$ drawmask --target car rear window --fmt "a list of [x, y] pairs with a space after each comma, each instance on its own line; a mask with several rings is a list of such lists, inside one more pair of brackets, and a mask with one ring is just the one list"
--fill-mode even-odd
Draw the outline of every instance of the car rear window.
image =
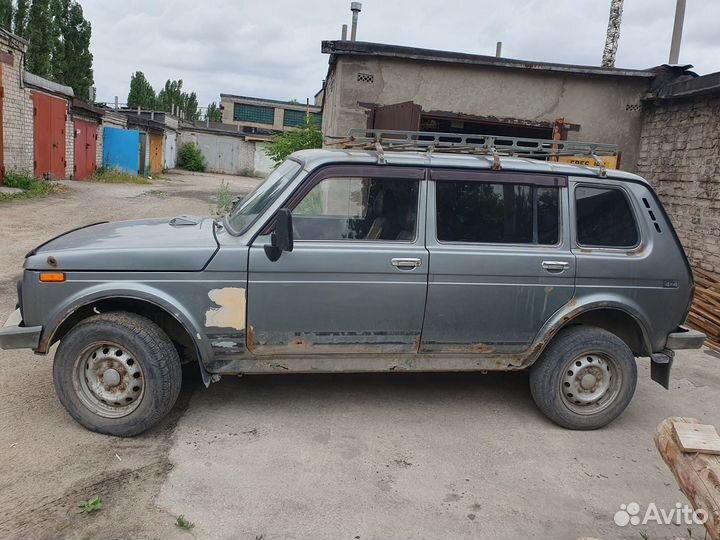
[[449, 180], [436, 182], [436, 205], [437, 237], [439, 241], [450, 242], [524, 244], [538, 244], [553, 245], [559, 241], [559, 188], [510, 183], [494, 183]]
[[625, 193], [621, 189], [590, 186], [579, 186], [575, 190], [577, 243], [580, 245], [599, 247], [628, 248], [636, 246], [639, 240], [639, 236], [634, 216]]

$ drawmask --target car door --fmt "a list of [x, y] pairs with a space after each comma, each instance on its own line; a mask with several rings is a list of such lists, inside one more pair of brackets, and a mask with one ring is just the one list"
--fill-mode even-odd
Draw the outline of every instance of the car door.
[[513, 354], [527, 349], [542, 326], [556, 311], [574, 296], [575, 258], [571, 252], [568, 228], [563, 218], [567, 213], [567, 179], [563, 177], [514, 173], [449, 170], [432, 170], [428, 191], [429, 202], [427, 244], [430, 255], [430, 267], [427, 308], [420, 352], [458, 353]]
[[247, 346], [256, 355], [285, 355], [351, 353], [417, 353], [424, 313], [428, 271], [428, 253], [425, 247], [425, 192], [424, 169], [386, 166], [328, 166], [309, 176], [285, 205], [292, 210], [295, 238], [293, 252], [284, 252], [274, 263], [265, 255], [264, 246], [270, 242], [271, 222], [254, 241], [249, 251], [248, 323]]

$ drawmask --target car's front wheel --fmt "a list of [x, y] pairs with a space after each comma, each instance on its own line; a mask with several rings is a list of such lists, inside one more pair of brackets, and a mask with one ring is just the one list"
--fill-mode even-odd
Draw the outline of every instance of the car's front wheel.
[[62, 340], [55, 356], [53, 370], [55, 388], [60, 400], [72, 417], [89, 430], [117, 436], [131, 436], [143, 432], [161, 420], [172, 408], [179, 394], [182, 376], [181, 366], [177, 350], [167, 335], [151, 320], [133, 313], [113, 312], [93, 316], [76, 325]]
[[548, 346], [530, 370], [530, 389], [535, 402], [545, 415], [558, 424], [569, 429], [588, 430], [600, 428], [618, 417], [625, 409], [631, 400], [637, 384], [637, 366], [633, 354], [626, 344], [614, 334], [595, 327], [575, 326], [561, 331]]

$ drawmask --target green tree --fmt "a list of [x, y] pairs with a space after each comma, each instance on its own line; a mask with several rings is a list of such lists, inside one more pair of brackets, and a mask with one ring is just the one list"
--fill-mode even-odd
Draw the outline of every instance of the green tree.
[[222, 112], [216, 103], [217, 102], [213, 102], [208, 105], [206, 114], [206, 118], [211, 122], [222, 122]]
[[169, 112], [173, 111], [188, 120], [197, 120], [199, 116], [197, 96], [194, 91], [190, 94], [183, 92], [183, 82], [181, 78], [178, 80], [167, 80], [164, 87], [159, 91], [157, 99], [159, 109]]
[[143, 72], [138, 71], [131, 75], [130, 87], [130, 91], [127, 98], [127, 107], [134, 108], [140, 107], [146, 109], [154, 109], [157, 103], [157, 99], [154, 91], [151, 85], [147, 80]]
[[304, 149], [321, 148], [323, 143], [323, 135], [317, 123], [312, 119], [311, 115], [307, 114], [304, 123], [300, 128], [287, 131], [274, 135], [269, 143], [265, 144], [265, 151], [277, 167], [280, 164], [291, 154], [296, 151]]
[[183, 94], [183, 109], [185, 118], [189, 120], [195, 120], [199, 119], [198, 100], [195, 92], [191, 92], [190, 94]]
[[29, 10], [29, 0], [17, 0], [16, 8], [13, 17], [13, 32], [20, 37], [27, 38], [27, 26]]
[[33, 0], [29, 12], [26, 30], [26, 38], [29, 42], [26, 60], [27, 70], [42, 77], [52, 77], [52, 56], [56, 34], [56, 28], [50, 8], [50, 0]]
[[51, 37], [53, 45], [52, 62], [52, 77], [56, 82], [73, 87], [75, 96], [81, 99], [88, 99], [93, 80], [93, 71], [92, 67], [93, 57], [90, 51], [91, 25], [84, 17], [82, 8], [75, 0], [52, 0], [51, 8], [56, 35]]
[[0, 0], [0, 27], [8, 31], [12, 31], [12, 25], [14, 9], [13, 5], [12, 0]]

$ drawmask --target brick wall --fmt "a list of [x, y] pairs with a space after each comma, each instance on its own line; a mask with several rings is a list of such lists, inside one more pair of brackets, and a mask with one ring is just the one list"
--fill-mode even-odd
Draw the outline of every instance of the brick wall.
[[70, 110], [68, 105], [68, 112], [65, 131], [66, 149], [66, 153], [65, 157], [66, 161], [66, 169], [65, 178], [74, 178], [74, 146], [75, 140], [74, 125], [69, 112]]
[[647, 103], [645, 109], [638, 165], [638, 173], [652, 183], [668, 212], [692, 264], [712, 272], [720, 273], [720, 95], [701, 95], [687, 98]]
[[5, 63], [0, 64], [2, 71], [2, 81], [4, 92], [3, 105], [3, 139], [4, 163], [6, 171], [21, 171], [33, 174], [33, 106], [29, 91], [25, 86], [23, 81], [24, 59], [24, 45], [4, 33], [0, 33], [0, 44], [3, 50], [11, 54], [13, 58], [12, 65]]

